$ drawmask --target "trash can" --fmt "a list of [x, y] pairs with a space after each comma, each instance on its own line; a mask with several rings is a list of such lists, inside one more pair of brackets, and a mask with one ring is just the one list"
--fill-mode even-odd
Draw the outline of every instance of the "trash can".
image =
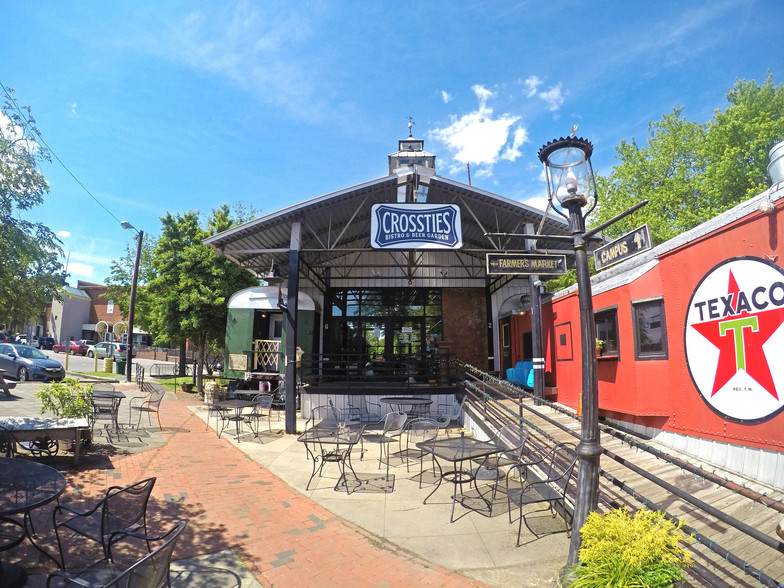
[[119, 359], [119, 358], [115, 360], [115, 373], [120, 375], [124, 375], [126, 371], [126, 367], [127, 361], [126, 359]]
[[103, 371], [105, 372], [112, 373], [113, 369], [113, 358], [109, 357], [108, 357], [104, 359], [104, 364]]

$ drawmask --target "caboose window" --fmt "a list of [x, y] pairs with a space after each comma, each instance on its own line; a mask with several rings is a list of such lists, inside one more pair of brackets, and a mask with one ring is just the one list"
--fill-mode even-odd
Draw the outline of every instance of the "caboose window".
[[617, 314], [617, 307], [612, 307], [595, 313], [596, 338], [602, 341], [602, 357], [618, 357], [619, 353], [619, 344]]
[[635, 354], [635, 360], [668, 359], [668, 354], [664, 305], [662, 298], [632, 301], [632, 308], [634, 332]]

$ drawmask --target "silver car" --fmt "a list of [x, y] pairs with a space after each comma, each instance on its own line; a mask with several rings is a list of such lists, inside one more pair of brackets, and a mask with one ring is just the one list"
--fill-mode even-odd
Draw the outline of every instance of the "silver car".
[[30, 380], [59, 381], [65, 377], [65, 371], [62, 365], [58, 361], [50, 359], [37, 349], [26, 345], [3, 343], [0, 346], [0, 369], [4, 370], [6, 374], [16, 378], [20, 381]]
[[[104, 358], [108, 357], [121, 358], [127, 358], [128, 347], [126, 344], [114, 342], [101, 342], [87, 348], [87, 356], [91, 358], [95, 357]], [[134, 358], [136, 354], [136, 351], [134, 348], [132, 355]]]

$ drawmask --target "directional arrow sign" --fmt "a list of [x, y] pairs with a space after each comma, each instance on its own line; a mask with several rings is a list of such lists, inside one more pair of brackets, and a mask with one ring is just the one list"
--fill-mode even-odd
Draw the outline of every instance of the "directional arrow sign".
[[487, 254], [487, 275], [505, 275], [509, 274], [522, 275], [563, 275], [567, 271], [565, 255], [523, 254], [492, 254]]
[[616, 240], [608, 244], [598, 248], [594, 252], [594, 258], [596, 270], [604, 269], [609, 266], [620, 262], [652, 248], [652, 243], [648, 224], [644, 224]]

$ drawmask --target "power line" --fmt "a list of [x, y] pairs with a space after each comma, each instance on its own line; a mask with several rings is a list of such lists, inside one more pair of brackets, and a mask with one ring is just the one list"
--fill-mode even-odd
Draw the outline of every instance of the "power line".
[[29, 127], [36, 136], [38, 141], [40, 141], [54, 158], [88, 195], [113, 218], [119, 223], [121, 223], [120, 219], [113, 214], [74, 174], [59, 157], [43, 138], [40, 132], [24, 113], [22, 109], [17, 104], [16, 100], [5, 86], [0, 81], [0, 87], [3, 91], [5, 95], [19, 114], [22, 119], [29, 125]]

